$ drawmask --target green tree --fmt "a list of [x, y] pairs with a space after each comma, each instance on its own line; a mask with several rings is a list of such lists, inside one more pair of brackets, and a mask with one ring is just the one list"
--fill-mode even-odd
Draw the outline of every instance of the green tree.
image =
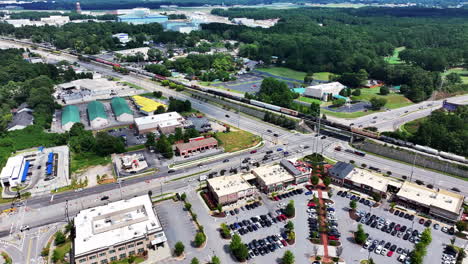
[[66, 238], [63, 232], [62, 231], [58, 231], [57, 233], [56, 231], [54, 243], [57, 247], [58, 246], [64, 244], [66, 242]]
[[96, 135], [96, 139], [97, 153], [103, 156], [105, 156], [114, 153], [121, 153], [125, 151], [125, 146], [121, 138], [119, 138], [112, 136], [105, 132], [98, 132]]
[[216, 208], [220, 214], [221, 213], [223, 212], [223, 208], [222, 204], [218, 203], [216, 206]]
[[194, 239], [194, 243], [196, 247], [201, 247], [206, 240], [206, 235], [202, 232], [197, 232]]
[[314, 78], [313, 79], [313, 74], [307, 74], [304, 78], [304, 82], [305, 84], [309, 84], [309, 85], [313, 82]]
[[187, 211], [190, 211], [192, 206], [191, 203], [185, 202], [184, 207]]
[[457, 221], [456, 223], [456, 227], [459, 232], [462, 232], [466, 230], [466, 227], [467, 225], [465, 221], [459, 220], [461, 221]]
[[184, 244], [180, 241], [178, 241], [175, 245], [174, 254], [177, 256], [181, 256], [183, 253], [185, 249], [185, 248]]
[[187, 197], [186, 193], [184, 193], [186, 192], [182, 193], [180, 197], [181, 197], [181, 200], [185, 202]]
[[294, 229], [294, 225], [292, 221], [288, 221], [286, 225], [285, 226], [286, 230], [289, 232], [293, 231]]
[[349, 207], [353, 210], [355, 210], [357, 208], [357, 204], [356, 201], [352, 200], [351, 202], [350, 200]]
[[386, 86], [381, 86], [380, 89], [379, 93], [381, 94], [379, 95], [388, 95], [389, 93], [390, 92], [388, 87]]
[[311, 177], [311, 182], [313, 185], [317, 185], [319, 182], [319, 177], [315, 175]]
[[320, 104], [315, 102], [312, 102], [310, 105], [310, 113], [312, 116], [319, 117], [320, 115]]
[[224, 223], [223, 223], [220, 225], [220, 229], [221, 235], [223, 238], [229, 238], [231, 237], [231, 233], [228, 226]]
[[367, 238], [363, 228], [361, 223], [360, 225], [359, 223], [357, 231], [354, 234], [354, 238], [356, 243], [361, 245], [365, 242]]
[[292, 200], [290, 200], [285, 209], [285, 215], [290, 218], [295, 216], [295, 210], [294, 201]]
[[214, 256], [213, 256], [211, 260], [211, 263], [209, 264], [221, 264], [221, 262], [219, 258], [220, 257]]
[[327, 176], [325, 176], [322, 181], [323, 181], [324, 185], [328, 187], [331, 183], [331, 177]]
[[382, 196], [378, 193], [373, 193], [372, 195], [373, 199], [377, 202], [380, 202], [382, 198]]
[[355, 89], [352, 93], [353, 96], [360, 96], [361, 94], [361, 90], [359, 89]]
[[191, 264], [199, 264], [200, 263], [198, 259], [195, 257], [193, 259], [192, 257]]
[[164, 106], [160, 105], [161, 106], [158, 106], [156, 110], [154, 112], [155, 115], [161, 114], [166, 112], [166, 110]]
[[287, 250], [284, 254], [282, 258], [282, 264], [294, 264], [295, 262], [295, 257], [293, 253], [289, 250]]
[[156, 145], [156, 143], [154, 133], [149, 133], [146, 135], [147, 141], [146, 139], [145, 145], [148, 149], [150, 147], [155, 147]]
[[248, 250], [247, 246], [243, 243], [239, 235], [235, 234], [232, 237], [229, 247], [231, 251], [236, 258], [237, 260], [242, 262], [245, 261], [248, 255]]
[[169, 159], [173, 157], [173, 155], [174, 155], [172, 146], [165, 135], [161, 135], [159, 139], [156, 144], [156, 148], [165, 158]]
[[371, 107], [374, 110], [379, 110], [386, 105], [387, 101], [388, 100], [384, 98], [380, 98], [374, 97], [370, 99]]

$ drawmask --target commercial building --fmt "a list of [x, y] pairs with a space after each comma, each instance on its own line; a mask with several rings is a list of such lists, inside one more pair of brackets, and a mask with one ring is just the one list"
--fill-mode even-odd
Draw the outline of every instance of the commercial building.
[[304, 94], [305, 96], [317, 98], [326, 101], [329, 96], [334, 96], [339, 95], [339, 92], [345, 88], [347, 87], [338, 82], [332, 82], [330, 83], [320, 84], [307, 87], [306, 88]]
[[120, 39], [119, 40], [119, 42], [123, 44], [129, 43], [130, 39], [127, 33], [118, 33], [111, 36], [114, 38]]
[[132, 110], [129, 107], [125, 99], [124, 99], [120, 97], [114, 97], [111, 101], [111, 106], [114, 114], [118, 122], [133, 122], [134, 119]]
[[122, 50], [116, 51], [113, 53], [118, 54], [119, 54], [123, 56], [130, 56], [128, 55], [134, 56], [138, 53], [142, 53], [144, 55], [145, 61], [148, 57], [147, 58], [147, 54], [150, 48], [148, 47], [140, 47], [142, 48], [137, 48]]
[[142, 113], [149, 116], [154, 114], [154, 111], [156, 111], [158, 107], [163, 106], [161, 107], [167, 108], [165, 107], [167, 106], [162, 103], [156, 101], [143, 96], [135, 95], [136, 96], [132, 96], [132, 99], [135, 104], [135, 105], [139, 110]]
[[101, 102], [97, 101], [92, 101], [94, 102], [90, 102], [87, 106], [87, 110], [90, 126], [94, 129], [103, 127], [109, 124], [107, 117], [107, 116], [104, 105]]
[[28, 103], [22, 103], [18, 108], [13, 111], [13, 116], [12, 121], [9, 122], [7, 126], [7, 131], [11, 131], [24, 129], [24, 128], [33, 124], [34, 118], [32, 112], [33, 112], [32, 108], [31, 110], [27, 104]]
[[70, 130], [73, 125], [73, 124], [81, 122], [80, 121], [80, 115], [78, 107], [74, 105], [68, 105], [63, 108], [62, 114], [61, 125], [63, 130], [68, 131]]
[[70, 22], [70, 20], [68, 16], [51, 16], [49, 17], [41, 18], [41, 22], [42, 22], [47, 25], [56, 26], [61, 26], [65, 24]]
[[332, 179], [333, 182], [339, 185], [358, 190], [365, 193], [371, 194], [378, 194], [385, 198], [388, 192], [396, 193], [401, 187], [402, 183], [390, 177], [385, 177], [379, 174], [371, 172], [367, 170], [356, 168], [350, 164], [342, 162], [338, 162], [328, 171], [329, 175]]
[[151, 201], [148, 195], [143, 195], [126, 200], [122, 200], [104, 205], [80, 211], [74, 219], [76, 230], [76, 237], [74, 240], [74, 251], [75, 263], [81, 264], [110, 263], [127, 257], [133, 255], [143, 255], [145, 251], [155, 247], [163, 246], [167, 240], [159, 220], [154, 212]]
[[338, 185], [343, 186], [346, 177], [353, 171], [355, 167], [352, 164], [339, 161], [329, 170], [328, 169], [328, 173], [334, 183]]
[[252, 171], [256, 178], [261, 190], [266, 193], [281, 191], [291, 184], [293, 184], [295, 181], [294, 177], [284, 168], [277, 164], [276, 165], [272, 165], [260, 167], [253, 170]]
[[141, 153], [135, 153], [128, 155], [118, 154], [117, 164], [119, 168], [123, 171], [127, 173], [134, 173], [142, 170], [148, 168], [148, 165], [143, 154]]
[[186, 143], [184, 143], [176, 144], [176, 151], [180, 156], [184, 156], [198, 152], [210, 149], [216, 148], [218, 146], [218, 142], [215, 138], [209, 137], [211, 138], [207, 138], [199, 137], [201, 138], [190, 139], [190, 142]]
[[155, 115], [135, 118], [135, 123], [138, 130], [142, 134], [150, 132], [158, 131], [163, 134], [175, 132], [175, 129], [183, 126], [184, 119], [181, 115], [176, 112], [171, 112]]
[[184, 20], [172, 20], [162, 23], [164, 29], [168, 31], [176, 31], [182, 33], [190, 33], [191, 31], [195, 31], [200, 29], [199, 23], [195, 22], [196, 21]]
[[441, 189], [435, 190], [409, 182], [404, 182], [400, 190], [395, 194], [395, 201], [399, 204], [409, 207], [421, 213], [427, 214], [439, 220], [451, 223], [458, 221], [463, 211], [464, 196], [460, 194]]
[[207, 184], [208, 190], [210, 197], [214, 200], [216, 204], [226, 205], [234, 203], [242, 199], [247, 199], [257, 194], [256, 188], [248, 183], [240, 173], [235, 175], [215, 177], [207, 180]]
[[0, 182], [3, 188], [4, 187], [7, 182], [11, 188], [17, 186], [26, 180], [26, 179], [30, 165], [30, 161], [28, 161], [21, 155], [17, 155], [19, 156], [14, 156], [9, 158], [6, 164], [2, 170], [0, 174]]
[[311, 172], [311, 171], [305, 164], [300, 161], [295, 160], [297, 161], [283, 159], [283, 160], [280, 161], [280, 165], [286, 169], [294, 178], [294, 183], [297, 184], [308, 182]]

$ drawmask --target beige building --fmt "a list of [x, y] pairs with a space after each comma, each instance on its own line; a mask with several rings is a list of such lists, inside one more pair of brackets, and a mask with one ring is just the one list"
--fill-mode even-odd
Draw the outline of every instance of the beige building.
[[381, 175], [366, 170], [355, 168], [348, 176], [345, 180], [345, 185], [349, 186], [351, 185], [356, 188], [362, 191], [370, 194], [375, 193], [379, 194], [385, 198], [387, 192], [394, 190], [395, 191], [401, 188], [402, 183], [390, 177], [385, 177]]
[[74, 253], [75, 263], [82, 264], [104, 264], [121, 259], [125, 258], [131, 255], [141, 255], [148, 250], [165, 244], [167, 240], [160, 223], [153, 209], [151, 200], [147, 195], [143, 195], [126, 200], [122, 200], [105, 205], [80, 211], [74, 220], [76, 231], [76, 237], [74, 241]]
[[251, 171], [255, 176], [260, 187], [261, 191], [267, 193], [280, 191], [284, 189], [291, 184], [295, 183], [295, 178], [284, 168], [277, 164], [276, 165], [262, 166]]
[[134, 120], [140, 134], [151, 132], [158, 131], [163, 134], [167, 134], [174, 133], [176, 128], [183, 127], [184, 118], [176, 112], [170, 112], [166, 113], [155, 115], [140, 117]]
[[206, 180], [210, 196], [215, 202], [217, 204], [225, 205], [234, 203], [241, 199], [245, 199], [251, 197], [256, 194], [256, 190], [254, 186], [250, 185], [244, 177], [244, 176], [240, 174], [229, 176], [222, 176]]
[[401, 188], [396, 195], [396, 201], [400, 204], [414, 209], [425, 214], [431, 215], [431, 216], [440, 220], [452, 223], [458, 221], [463, 211], [464, 196], [456, 193], [441, 189], [435, 190], [409, 182], [404, 182]]

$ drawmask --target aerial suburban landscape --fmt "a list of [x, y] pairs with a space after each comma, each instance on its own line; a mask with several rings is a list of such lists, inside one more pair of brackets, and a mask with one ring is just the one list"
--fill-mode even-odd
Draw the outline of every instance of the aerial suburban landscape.
[[243, 263], [272, 264], [397, 264], [468, 264], [468, 34], [468, 3], [458, 0], [375, 0], [286, 0], [170, 0], [82, 0], [0, 0], [0, 264], [95, 264], [174, 263], [197, 264]]

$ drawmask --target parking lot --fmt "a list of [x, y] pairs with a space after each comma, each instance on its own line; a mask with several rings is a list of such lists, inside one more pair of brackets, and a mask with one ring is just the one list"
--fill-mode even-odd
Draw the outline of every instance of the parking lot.
[[[341, 240], [343, 244], [343, 256], [347, 262], [353, 262], [372, 257], [376, 263], [397, 263], [400, 256], [404, 251], [409, 252], [414, 248], [414, 243], [419, 240], [418, 236], [414, 230], [420, 234], [426, 227], [419, 223], [420, 217], [415, 217], [405, 216], [405, 213], [396, 215], [381, 207], [371, 207], [357, 201], [357, 213], [363, 216], [358, 219], [369, 236], [367, 245], [363, 247], [354, 243], [353, 234], [357, 229], [359, 223], [349, 217], [349, 209], [350, 197], [343, 197], [337, 194], [333, 198], [335, 203], [336, 213], [340, 229], [344, 235]], [[432, 236], [432, 243], [428, 246], [425, 260], [432, 260], [426, 263], [441, 263], [442, 259], [442, 250], [447, 243], [448, 245], [452, 235], [442, 232], [440, 225], [436, 231], [433, 225], [430, 227]], [[393, 253], [389, 253], [390, 249], [394, 249]], [[404, 257], [400, 257], [400, 261], [404, 259]]]

